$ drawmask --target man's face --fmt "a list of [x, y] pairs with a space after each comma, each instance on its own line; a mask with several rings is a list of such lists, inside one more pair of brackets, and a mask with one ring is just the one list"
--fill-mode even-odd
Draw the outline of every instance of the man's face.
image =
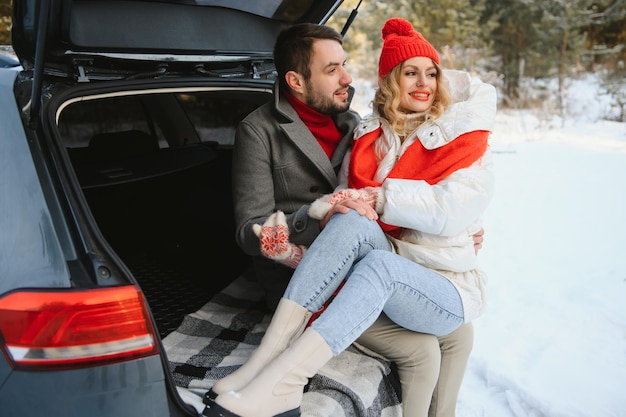
[[304, 102], [310, 107], [324, 114], [334, 114], [343, 112], [349, 109], [348, 92], [348, 88], [353, 79], [346, 69], [345, 65], [346, 61], [346, 54], [341, 44], [334, 40], [321, 39], [314, 42], [310, 65], [311, 75], [310, 79], [306, 83], [306, 88]]

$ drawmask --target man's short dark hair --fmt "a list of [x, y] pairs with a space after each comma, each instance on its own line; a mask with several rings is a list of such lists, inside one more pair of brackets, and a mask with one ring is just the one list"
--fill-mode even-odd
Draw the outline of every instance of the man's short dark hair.
[[287, 28], [281, 31], [276, 41], [273, 54], [276, 67], [280, 82], [284, 85], [285, 82], [284, 77], [287, 72], [294, 71], [302, 75], [307, 81], [311, 75], [309, 64], [311, 59], [313, 43], [316, 40], [324, 39], [335, 40], [341, 44], [343, 40], [341, 34], [331, 27], [317, 24], [307, 23], [300, 23]]

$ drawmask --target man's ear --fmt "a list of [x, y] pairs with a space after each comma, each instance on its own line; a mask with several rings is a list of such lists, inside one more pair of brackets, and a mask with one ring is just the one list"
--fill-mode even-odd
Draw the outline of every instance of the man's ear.
[[304, 94], [305, 90], [305, 86], [303, 77], [298, 73], [294, 71], [288, 71], [285, 76], [286, 83], [293, 92], [300, 94]]

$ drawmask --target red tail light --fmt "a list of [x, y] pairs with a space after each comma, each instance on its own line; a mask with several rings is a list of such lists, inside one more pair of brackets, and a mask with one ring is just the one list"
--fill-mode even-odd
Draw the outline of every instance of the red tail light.
[[3, 348], [12, 363], [18, 367], [44, 367], [90, 366], [95, 363], [117, 361], [158, 354], [155, 334], [142, 293], [134, 285], [87, 290], [41, 291], [25, 291], [12, 293], [0, 298], [0, 335], [3, 339]]

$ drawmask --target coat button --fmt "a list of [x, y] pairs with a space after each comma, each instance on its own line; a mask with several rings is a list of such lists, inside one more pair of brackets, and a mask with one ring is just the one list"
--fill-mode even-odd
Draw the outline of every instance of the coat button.
[[310, 192], [315, 193], [319, 192], [319, 186], [311, 186], [310, 188]]
[[298, 230], [303, 228], [304, 224], [302, 221], [296, 221], [295, 226], [297, 230], [298, 228]]

